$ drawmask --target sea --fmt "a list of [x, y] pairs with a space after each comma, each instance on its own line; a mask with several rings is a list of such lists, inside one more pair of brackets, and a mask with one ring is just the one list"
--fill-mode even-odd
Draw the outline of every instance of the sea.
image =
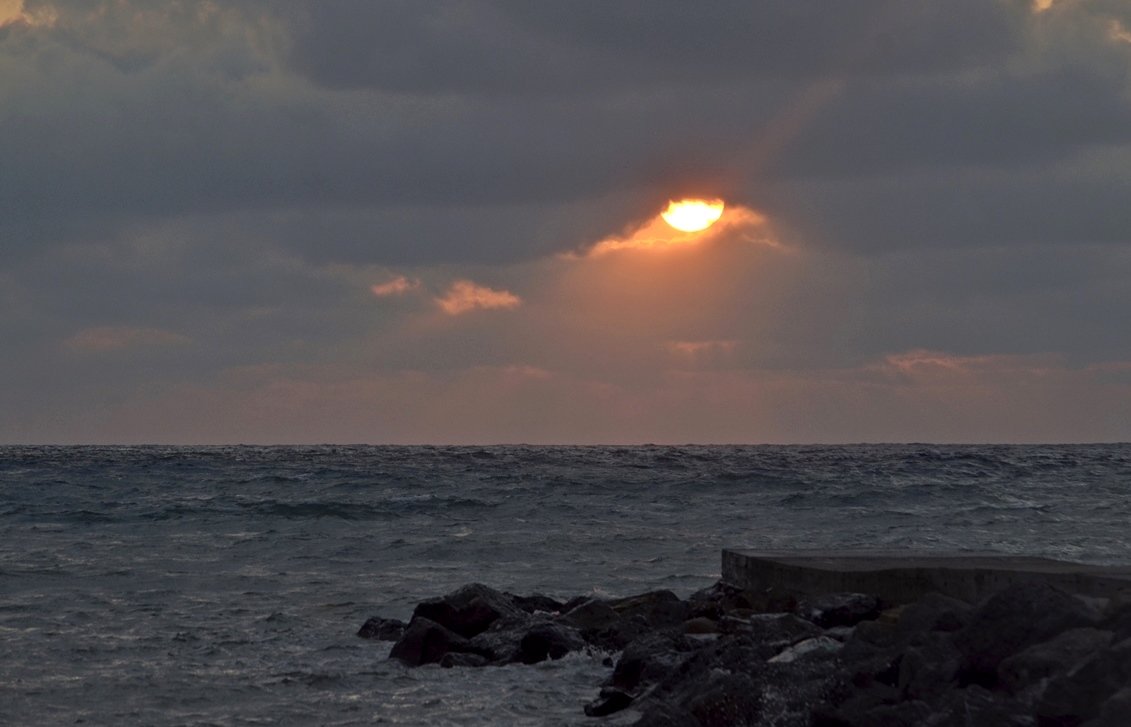
[[390, 644], [357, 638], [359, 626], [372, 615], [407, 619], [415, 603], [474, 581], [519, 594], [619, 596], [666, 588], [683, 597], [719, 579], [721, 549], [896, 549], [910, 552], [971, 551], [1035, 555], [1099, 564], [1131, 563], [1131, 444], [1055, 446], [576, 446], [412, 447], [392, 446], [0, 447], [0, 725], [603, 725], [581, 713], [611, 669], [602, 654], [579, 654], [537, 665], [472, 669], [408, 668], [387, 658]]

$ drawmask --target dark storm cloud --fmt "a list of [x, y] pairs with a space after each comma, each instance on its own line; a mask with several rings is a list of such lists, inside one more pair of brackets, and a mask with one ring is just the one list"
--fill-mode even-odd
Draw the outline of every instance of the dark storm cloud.
[[[967, 164], [1004, 168], [1066, 157], [1090, 145], [1125, 142], [1130, 128], [1125, 54], [1053, 37], [1064, 63], [1026, 62], [1036, 33], [1027, 2], [910, 3], [877, 0], [862, 3], [613, 3], [609, 4], [357, 2], [196, 4], [34, 3], [59, 11], [53, 27], [5, 27], [0, 49], [8, 65], [0, 123], [3, 260], [56, 241], [82, 239], [91, 230], [109, 233], [135, 220], [220, 214], [248, 219], [252, 236], [284, 210], [294, 224], [278, 233], [281, 243], [317, 258], [381, 262], [521, 259], [575, 246], [580, 236], [609, 233], [625, 223], [608, 213], [601, 229], [570, 230], [557, 222], [613, 194], [630, 206], [629, 221], [669, 196], [701, 188], [763, 205], [777, 180], [827, 176], [846, 180], [838, 195], [853, 197], [856, 178]], [[857, 237], [839, 230], [867, 226], [870, 245], [903, 245], [909, 237], [897, 218], [889, 230], [860, 210], [815, 231], [832, 244], [858, 245]], [[806, 86], [832, 79], [841, 92], [790, 122]], [[746, 156], [782, 118], [795, 126], [756, 169]], [[913, 224], [926, 225], [950, 215], [945, 193]], [[1110, 173], [1080, 182], [1084, 186], [1120, 186]], [[1119, 209], [1087, 197], [1096, 212], [1119, 219]], [[1025, 228], [1027, 218], [1002, 217], [999, 226]], [[793, 214], [787, 204], [770, 213]]]
[[925, 73], [974, 65], [1000, 58], [1018, 45], [1022, 4], [968, 0], [911, 4], [890, 0], [837, 3], [803, 0], [787, 3], [753, 3], [737, 0], [691, 5], [675, 0], [641, 0], [587, 5], [515, 1], [418, 3], [405, 0], [378, 3], [356, 0], [307, 6], [297, 25], [292, 57], [297, 67], [329, 85], [360, 86], [418, 93], [573, 94], [664, 86], [699, 87], [758, 79], [801, 78], [824, 75]]

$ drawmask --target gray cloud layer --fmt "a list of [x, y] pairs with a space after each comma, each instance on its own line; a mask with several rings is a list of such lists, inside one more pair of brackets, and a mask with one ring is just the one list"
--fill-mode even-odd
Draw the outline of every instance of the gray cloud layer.
[[[867, 365], [920, 348], [964, 356], [1051, 356], [1067, 371], [1131, 360], [1126, 328], [1131, 307], [1131, 42], [1131, 12], [1123, 2], [1063, 0], [1042, 13], [1021, 0], [717, 2], [532, 3], [528, 2], [110, 2], [26, 0], [22, 16], [0, 17], [0, 333], [8, 349], [0, 374], [13, 384], [0, 398], [0, 439], [99, 438], [98, 416], [76, 429], [65, 423], [76, 411], [133, 412], [104, 436], [136, 439], [140, 421], [186, 387], [223, 392], [240, 370], [308, 378], [311, 387], [369, 372], [450, 371], [526, 366], [558, 376], [622, 385], [636, 366], [655, 373], [651, 402], [662, 400], [665, 340], [748, 341], [711, 350], [733, 371], [827, 371]], [[718, 247], [714, 276], [745, 270], [749, 281], [704, 278], [681, 294], [704, 302], [701, 316], [606, 337], [601, 327], [633, 324], [593, 309], [585, 327], [547, 311], [567, 269], [553, 257], [623, 232], [680, 194], [720, 195], [765, 213], [793, 262]], [[416, 318], [452, 280], [466, 278], [516, 293], [524, 305], [450, 328], [428, 328]], [[423, 279], [426, 291], [375, 302], [370, 286], [404, 272]], [[1131, 404], [1127, 416], [1092, 436], [1131, 437]], [[797, 409], [821, 387], [795, 384]], [[581, 436], [582, 419], [544, 438]], [[288, 438], [320, 438], [296, 419]], [[428, 431], [427, 418], [405, 428], [404, 438]], [[877, 408], [899, 422], [897, 402]], [[811, 436], [855, 438], [834, 428]]]

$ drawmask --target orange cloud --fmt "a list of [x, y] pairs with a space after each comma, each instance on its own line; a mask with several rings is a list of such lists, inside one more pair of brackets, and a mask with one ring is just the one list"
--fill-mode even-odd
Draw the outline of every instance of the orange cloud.
[[103, 326], [84, 329], [67, 339], [63, 344], [71, 349], [86, 352], [106, 352], [138, 347], [181, 345], [191, 342], [189, 338], [180, 334], [153, 328]]
[[459, 315], [477, 309], [511, 309], [517, 307], [521, 304], [521, 298], [505, 290], [497, 290], [484, 286], [478, 285], [468, 280], [459, 280], [452, 283], [444, 296], [435, 299], [437, 303], [444, 312], [450, 315]]
[[20, 24], [28, 26], [52, 26], [58, 21], [58, 13], [54, 8], [47, 6], [31, 11], [25, 8], [24, 0], [0, 0], [0, 28], [10, 25]]
[[1116, 19], [1112, 19], [1109, 24], [1109, 35], [1112, 40], [1116, 42], [1127, 43], [1131, 44], [1131, 31], [1122, 23]]
[[737, 342], [733, 340], [707, 340], [703, 341], [669, 341], [667, 347], [671, 352], [692, 357], [706, 354], [729, 353], [735, 349]]
[[378, 297], [385, 297], [398, 296], [419, 288], [421, 284], [417, 279], [410, 280], [404, 276], [398, 276], [387, 282], [372, 285], [370, 289], [373, 294]]
[[[681, 232], [674, 229], [658, 214], [625, 236], [607, 238], [591, 246], [588, 250], [568, 257], [596, 257], [623, 250], [647, 250], [656, 251], [699, 244], [716, 239], [736, 229], [763, 226], [766, 222], [765, 216], [746, 207], [735, 205], [727, 207], [719, 221], [705, 230], [697, 232]], [[778, 246], [777, 242], [769, 238], [745, 237], [746, 241]]]

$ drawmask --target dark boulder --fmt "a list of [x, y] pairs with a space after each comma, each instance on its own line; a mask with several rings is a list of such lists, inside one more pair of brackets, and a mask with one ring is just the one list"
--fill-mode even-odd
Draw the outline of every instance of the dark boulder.
[[394, 645], [389, 656], [411, 666], [415, 666], [440, 662], [444, 655], [452, 651], [463, 652], [468, 650], [468, 641], [458, 634], [424, 617], [416, 617], [410, 623], [401, 637]]
[[822, 629], [813, 623], [789, 613], [771, 613], [767, 614], [755, 614], [748, 621], [750, 634], [753, 640], [762, 647], [766, 658], [770, 657], [787, 648], [802, 641], [822, 635]]
[[947, 693], [937, 706], [934, 713], [922, 723], [924, 727], [1032, 727], [1035, 723], [1030, 711], [1017, 701], [1009, 696], [988, 690], [977, 685], [973, 685]]
[[623, 619], [639, 617], [653, 629], [676, 627], [683, 623], [689, 616], [689, 606], [669, 590], [658, 590], [609, 602], [610, 607]]
[[840, 626], [854, 626], [862, 621], [877, 619], [882, 610], [882, 604], [876, 596], [859, 593], [833, 593], [806, 600], [799, 604], [797, 611], [800, 616], [823, 628], [830, 628]]
[[1081, 663], [1069, 673], [1052, 679], [1044, 691], [1036, 711], [1039, 726], [1074, 727], [1099, 716], [1101, 706], [1131, 684], [1131, 638], [1102, 649]]
[[473, 583], [462, 587], [442, 597], [424, 601], [417, 605], [413, 613], [413, 619], [419, 617], [428, 619], [466, 638], [470, 638], [484, 631], [496, 620], [503, 617], [516, 617], [524, 612], [508, 597], [504, 594], [481, 584]]
[[877, 685], [870, 689], [858, 692], [849, 699], [834, 707], [826, 704], [815, 708], [812, 713], [811, 723], [812, 727], [920, 727], [932, 713], [930, 706], [923, 701], [899, 701], [897, 690]]
[[358, 637], [383, 641], [397, 641], [403, 634], [407, 625], [402, 621], [395, 619], [388, 619], [375, 616], [367, 620], [361, 627], [357, 633]]
[[918, 601], [906, 605], [901, 611], [898, 623], [900, 631], [907, 633], [917, 633], [933, 631], [952, 632], [960, 630], [970, 622], [972, 607], [965, 602], [939, 593], [929, 593]]
[[630, 643], [624, 650], [617, 662], [610, 680], [611, 686], [629, 692], [636, 692], [661, 680], [672, 673], [686, 654], [696, 649], [699, 646], [686, 637], [673, 632], [661, 632], [646, 635]]
[[534, 594], [527, 596], [513, 595], [515, 594], [506, 594], [519, 609], [527, 613], [532, 614], [539, 612], [543, 612], [553, 614], [562, 612], [565, 603], [541, 594]]
[[452, 652], [448, 652], [440, 659], [439, 664], [442, 668], [465, 667], [479, 667], [487, 665], [489, 662], [487, 658], [479, 654], [474, 653]]
[[1087, 722], [1084, 727], [1126, 727], [1131, 719], [1131, 685], [1114, 694], [1104, 702], [1100, 709], [1099, 716]]
[[586, 644], [576, 630], [557, 623], [538, 623], [527, 629], [520, 640], [515, 660], [527, 664], [532, 664], [547, 660], [557, 660], [572, 652], [583, 650]]
[[732, 673], [714, 678], [703, 685], [696, 685], [677, 698], [676, 703], [686, 708], [702, 727], [735, 727], [760, 725], [761, 690], [757, 688], [750, 676], [744, 673]]
[[905, 699], [917, 699], [930, 701], [940, 697], [955, 686], [962, 657], [951, 641], [945, 634], [928, 632], [913, 644], [906, 647], [898, 661], [898, 678], [897, 685]]
[[584, 713], [591, 717], [600, 717], [609, 715], [625, 709], [633, 703], [634, 697], [630, 694], [614, 687], [606, 687], [601, 690], [598, 698], [584, 707]]
[[1111, 643], [1112, 632], [1089, 628], [1077, 628], [1063, 632], [1049, 640], [1029, 647], [1003, 660], [997, 668], [1000, 683], [1016, 695], [1028, 687], [1035, 686], [1040, 682], [1066, 673], [1083, 660]]
[[586, 599], [562, 614], [561, 620], [583, 631], [590, 631], [594, 632], [609, 628], [619, 621], [620, 615], [605, 601], [597, 599]]
[[1096, 613], [1079, 599], [1042, 581], [1031, 581], [1011, 585], [989, 597], [974, 609], [969, 624], [954, 634], [954, 643], [963, 656], [961, 679], [964, 683], [974, 683], [991, 688], [997, 684], [997, 668], [1004, 659], [1030, 646], [1047, 640], [1068, 629], [1093, 625], [1097, 619]]

